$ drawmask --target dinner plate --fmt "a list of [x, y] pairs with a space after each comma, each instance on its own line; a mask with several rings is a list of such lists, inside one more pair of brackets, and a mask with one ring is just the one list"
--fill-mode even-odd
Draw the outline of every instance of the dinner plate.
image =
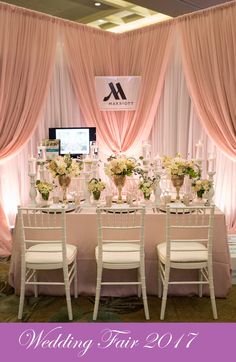
[[50, 212], [50, 209], [56, 210], [56, 213], [61, 213], [63, 208], [63, 205], [66, 213], [74, 211], [76, 208], [74, 204], [70, 204], [70, 203], [66, 205], [58, 204], [53, 204], [46, 207], [45, 208], [45, 213], [48, 212]]
[[[112, 203], [114, 204], [118, 204], [117, 201], [117, 197], [116, 197], [112, 199]], [[126, 204], [127, 206], [127, 202], [125, 198], [122, 200], [122, 204]], [[132, 198], [134, 199], [131, 201], [136, 202], [136, 198]]]
[[[185, 206], [180, 204], [180, 205], [176, 203], [171, 203], [171, 206], [177, 207], [177, 210], [175, 207], [175, 210], [169, 212], [172, 214], [184, 214], [182, 213], [186, 214], [193, 213], [195, 210], [194, 209], [183, 212], [183, 209], [185, 209]], [[166, 213], [166, 205], [161, 205], [160, 207], [159, 205], [159, 210]]]
[[[74, 204], [75, 203], [74, 199], [72, 200], [73, 199], [70, 200], [69, 198], [68, 203], [69, 204]], [[80, 202], [84, 202], [85, 200], [85, 198], [80, 198], [79, 200]], [[62, 200], [59, 201], [62, 202]]]
[[[122, 209], [123, 211], [122, 210], [123, 215], [125, 213], [134, 212], [134, 210], [129, 211], [127, 210], [128, 211], [124, 210], [129, 208], [126, 206], [124, 206], [121, 204], [114, 203], [116, 204], [113, 204], [111, 208], [113, 210], [107, 211], [110, 213], [114, 213], [114, 212], [118, 214], [122, 213], [121, 212]], [[104, 209], [105, 211], [107, 207], [105, 205]], [[132, 207], [131, 208], [132, 210]]]

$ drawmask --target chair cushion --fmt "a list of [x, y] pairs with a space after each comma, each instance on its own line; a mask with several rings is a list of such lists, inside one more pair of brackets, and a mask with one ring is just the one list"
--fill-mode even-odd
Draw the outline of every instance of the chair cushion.
[[[55, 264], [62, 263], [62, 245], [57, 243], [53, 244], [48, 244], [44, 243], [46, 244], [38, 244], [31, 247], [27, 250], [26, 255], [26, 263], [35, 264]], [[68, 265], [73, 261], [76, 254], [77, 249], [76, 246], [69, 244], [66, 245], [67, 253], [67, 263]]]
[[[207, 248], [203, 244], [196, 242], [172, 242], [171, 245], [171, 253], [170, 258], [171, 262], [198, 262], [207, 261]], [[165, 263], [166, 255], [166, 243], [162, 243], [157, 245], [157, 250], [160, 260], [164, 263]]]
[[[102, 259], [103, 263], [125, 264], [139, 263], [140, 261], [140, 246], [136, 244], [130, 243], [106, 243], [108, 244], [103, 244], [103, 250]], [[98, 245], [95, 249], [96, 260], [98, 260]]]

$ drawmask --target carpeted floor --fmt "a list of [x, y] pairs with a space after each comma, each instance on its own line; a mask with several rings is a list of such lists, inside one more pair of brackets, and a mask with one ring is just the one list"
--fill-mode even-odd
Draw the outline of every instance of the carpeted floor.
[[[213, 322], [210, 299], [206, 297], [200, 298], [195, 296], [191, 297], [168, 297], [165, 322]], [[145, 322], [142, 300], [135, 296], [126, 298], [102, 298], [100, 304], [97, 322]], [[37, 298], [27, 296], [24, 308], [23, 322], [68, 322], [66, 303], [65, 297], [41, 296]], [[7, 283], [9, 264], [9, 260], [3, 259], [0, 262], [0, 322], [18, 322], [17, 315], [18, 309], [19, 297], [14, 294], [14, 289]], [[216, 299], [219, 318], [216, 322], [236, 322], [236, 285], [234, 285], [226, 299]], [[72, 297], [72, 305], [74, 317], [73, 322], [92, 322], [92, 318], [94, 302], [94, 297], [85, 297], [80, 296], [77, 300]], [[150, 322], [160, 322], [159, 317], [161, 303], [159, 298], [155, 296], [148, 296], [148, 300], [150, 315]]]

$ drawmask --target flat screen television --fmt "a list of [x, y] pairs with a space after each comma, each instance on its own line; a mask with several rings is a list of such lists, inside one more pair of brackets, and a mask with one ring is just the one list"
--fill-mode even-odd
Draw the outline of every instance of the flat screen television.
[[90, 152], [90, 146], [93, 141], [96, 141], [96, 127], [68, 127], [66, 128], [58, 127], [56, 128], [49, 128], [49, 139], [59, 139], [60, 143], [59, 154], [64, 155], [70, 153], [71, 157], [75, 158], [79, 156], [89, 154]]

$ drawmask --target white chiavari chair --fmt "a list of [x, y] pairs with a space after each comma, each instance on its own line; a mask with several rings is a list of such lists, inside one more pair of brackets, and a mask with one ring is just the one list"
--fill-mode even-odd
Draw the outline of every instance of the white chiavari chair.
[[[158, 283], [159, 297], [162, 297], [160, 319], [164, 320], [169, 285], [178, 284], [178, 285], [187, 284], [194, 284], [198, 285], [199, 296], [202, 297], [202, 285], [209, 285], [210, 296], [214, 320], [217, 319], [217, 312], [215, 298], [213, 278], [212, 253], [213, 221], [214, 223], [214, 206], [185, 206], [182, 204], [177, 204], [173, 205], [169, 204], [166, 208], [166, 242], [157, 245], [157, 252], [159, 268], [158, 269]], [[198, 280], [170, 281], [170, 270], [173, 269], [196, 269], [200, 272]]]
[[[144, 307], [145, 317], [149, 320], [149, 314], [146, 291], [145, 270], [144, 261], [145, 263], [144, 248], [144, 221], [145, 211], [144, 207], [110, 207], [112, 208], [97, 207], [98, 233], [98, 245], [95, 250], [97, 265], [97, 278], [95, 302], [93, 317], [93, 321], [97, 319], [98, 309], [101, 290], [101, 286], [106, 285], [136, 285], [141, 289]], [[126, 269], [138, 269], [138, 280], [133, 282], [123, 281], [116, 282], [112, 281], [107, 282], [102, 280], [103, 269], [111, 269], [115, 270]]]
[[[18, 212], [19, 222], [21, 230], [21, 281], [20, 298], [18, 318], [22, 319], [25, 294], [26, 286], [34, 285], [35, 298], [38, 296], [38, 287], [41, 285], [64, 285], [65, 290], [69, 321], [73, 319], [70, 291], [71, 284], [74, 278], [74, 294], [77, 298], [77, 249], [75, 245], [67, 244], [66, 237], [66, 220], [65, 209], [53, 209], [26, 207], [19, 207]], [[56, 269], [62, 269], [63, 273], [63, 282], [50, 280], [50, 271], [47, 277], [48, 281], [41, 281], [38, 277], [38, 272], [44, 270], [53, 270]]]

